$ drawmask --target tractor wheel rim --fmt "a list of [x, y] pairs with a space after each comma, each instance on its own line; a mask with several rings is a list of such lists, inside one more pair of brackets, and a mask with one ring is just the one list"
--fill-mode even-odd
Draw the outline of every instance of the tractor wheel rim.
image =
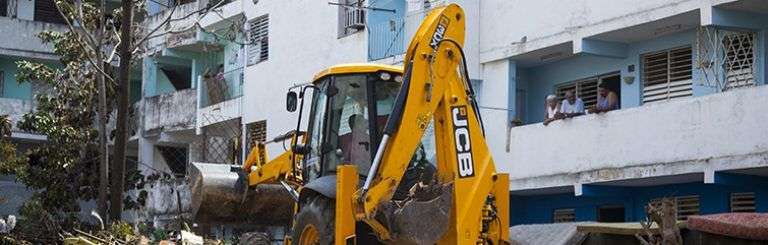
[[302, 231], [301, 236], [299, 240], [299, 245], [310, 245], [319, 244], [319, 232], [315, 226], [310, 224], [310, 225], [305, 226], [303, 230]]

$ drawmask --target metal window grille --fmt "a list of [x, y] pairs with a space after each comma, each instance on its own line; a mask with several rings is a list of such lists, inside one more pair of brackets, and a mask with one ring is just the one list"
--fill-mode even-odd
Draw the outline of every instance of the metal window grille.
[[338, 23], [338, 37], [340, 38], [357, 32], [364, 29], [366, 25], [366, 13], [364, 8], [362, 8], [362, 1], [356, 0], [339, 0]]
[[253, 123], [248, 124], [247, 126], [249, 141], [249, 149], [255, 146], [257, 142], [265, 142], [267, 138], [267, 120], [260, 120], [262, 121], [257, 121]]
[[597, 102], [597, 92], [598, 78], [595, 77], [567, 83], [557, 85], [555, 90], [559, 100], [565, 99], [565, 93], [568, 91], [575, 91], [577, 97], [581, 98], [584, 103], [585, 109], [589, 109], [594, 107]]
[[247, 65], [253, 65], [260, 62], [267, 60], [269, 55], [268, 29], [269, 23], [269, 19], [268, 15], [263, 15], [249, 21], [249, 29], [248, 38], [249, 44], [248, 49], [248, 60]]
[[743, 192], [741, 193], [731, 193], [730, 198], [730, 208], [731, 212], [756, 212], [755, 203], [755, 192]]
[[755, 86], [755, 77], [756, 49], [757, 37], [756, 32], [726, 30], [715, 27], [707, 26], [699, 28], [697, 39], [697, 49], [698, 53], [697, 68], [702, 69], [705, 85], [716, 88], [720, 91], [725, 91], [730, 89]]
[[692, 95], [692, 47], [682, 47], [643, 55], [642, 61], [643, 73], [643, 103], [649, 103], [668, 100], [683, 97], [687, 97]]
[[188, 149], [185, 147], [161, 146], [156, 146], [166, 164], [173, 174], [177, 176], [185, 176], [187, 167], [188, 159]]
[[208, 125], [203, 128], [204, 132], [202, 142], [199, 142], [201, 151], [201, 160], [205, 162], [212, 163], [240, 164], [242, 147], [241, 136], [241, 129], [240, 118], [233, 118], [225, 115], [212, 113], [201, 113], [201, 117], [197, 119], [202, 121], [204, 125]]
[[752, 86], [755, 84], [754, 79], [754, 73], [755, 51], [754, 47], [755, 37], [755, 33], [728, 33], [723, 38], [722, 42], [725, 49], [725, 63], [722, 65], [725, 73], [725, 82], [726, 90], [735, 88]]
[[574, 222], [575, 222], [575, 209], [570, 208], [572, 209], [555, 209], [553, 215], [553, 223]]

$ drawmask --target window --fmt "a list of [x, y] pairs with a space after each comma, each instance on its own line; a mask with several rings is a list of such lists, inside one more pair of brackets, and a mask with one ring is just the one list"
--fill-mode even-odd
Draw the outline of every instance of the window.
[[[682, 196], [674, 197], [675, 202], [676, 206], [677, 218], [679, 220], [687, 220], [688, 217], [694, 215], [700, 215], [700, 199], [699, 195], [690, 195], [688, 196]], [[650, 204], [657, 206], [661, 205], [662, 198], [657, 198], [650, 200]]]
[[698, 195], [691, 195], [689, 196], [681, 196], [675, 198], [677, 209], [678, 220], [687, 220], [688, 217], [694, 215], [700, 215], [700, 199]]
[[755, 192], [743, 192], [741, 193], [731, 193], [730, 198], [730, 212], [756, 212], [755, 203]]
[[649, 103], [667, 100], [682, 97], [687, 97], [692, 95], [692, 50], [690, 46], [687, 47], [677, 48], [643, 55], [642, 59], [643, 103]]
[[575, 222], [575, 210], [571, 208], [572, 209], [555, 209], [553, 215], [553, 223], [574, 222]]
[[8, 0], [0, 0], [0, 16], [8, 16]]
[[249, 44], [248, 49], [248, 60], [247, 65], [249, 66], [264, 61], [268, 59], [269, 51], [268, 33], [269, 19], [268, 15], [263, 15], [254, 19], [249, 22], [249, 27], [248, 40]]
[[35, 0], [34, 3], [34, 20], [37, 21], [64, 24], [65, 22], [63, 18], [57, 9], [54, 0]]
[[339, 4], [338, 31], [338, 38], [344, 37], [362, 30], [365, 28], [366, 19], [366, 15], [365, 10], [362, 6], [362, 0], [339, 0]]
[[594, 77], [572, 82], [556, 85], [555, 91], [560, 101], [565, 98], [565, 93], [568, 91], [574, 90], [577, 97], [581, 98], [584, 103], [585, 109], [589, 109], [594, 107], [597, 101], [597, 92], [598, 78]]
[[620, 205], [608, 205], [604, 206], [598, 207], [598, 213], [597, 222], [625, 222], [625, 210], [624, 206]]
[[725, 57], [723, 67], [725, 74], [725, 90], [735, 88], [753, 86], [754, 84], [754, 73], [755, 51], [754, 47], [755, 39], [755, 33], [732, 32], [724, 35], [722, 42], [725, 50]]
[[160, 146], [156, 146], [167, 166], [172, 171], [174, 175], [178, 176], [182, 176], [186, 175], [187, 162], [188, 156], [188, 149], [184, 147]]
[[249, 143], [248, 147], [249, 149], [255, 146], [257, 142], [266, 142], [267, 138], [267, 120], [258, 121], [248, 124], [247, 127], [248, 133]]

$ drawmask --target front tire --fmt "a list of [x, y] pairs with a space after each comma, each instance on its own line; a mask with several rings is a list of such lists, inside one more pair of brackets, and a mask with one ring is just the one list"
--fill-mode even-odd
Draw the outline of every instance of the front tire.
[[316, 244], [327, 245], [334, 243], [334, 233], [335, 201], [320, 195], [309, 198], [306, 203], [301, 206], [299, 211], [296, 215], [292, 235], [295, 244], [302, 245], [312, 245]]

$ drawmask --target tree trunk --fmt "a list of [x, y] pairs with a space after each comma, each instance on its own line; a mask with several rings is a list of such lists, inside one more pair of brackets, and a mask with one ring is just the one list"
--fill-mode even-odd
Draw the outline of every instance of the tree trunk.
[[118, 99], [116, 134], [114, 149], [114, 163], [110, 196], [110, 215], [112, 222], [120, 220], [122, 211], [122, 202], [123, 196], [126, 155], [127, 135], [127, 125], [129, 105], [129, 98], [130, 88], [129, 84], [130, 78], [130, 72], [132, 37], [132, 26], [133, 0], [121, 0], [122, 14], [120, 29], [120, 38], [121, 42], [118, 51], [120, 57], [118, 75]]
[[[99, 134], [99, 191], [99, 198], [98, 207], [99, 215], [101, 215], [102, 219], [107, 219], [107, 196], [108, 180], [108, 160], [107, 130], [106, 126], [107, 122], [107, 111], [105, 75], [100, 72], [96, 72], [96, 77], [99, 93], [98, 92]], [[106, 5], [105, 0], [101, 0], [100, 11], [101, 9], [100, 28], [97, 34], [96, 60], [99, 62], [96, 64], [103, 72], [105, 68], [101, 51], [103, 46], [103, 42], [105, 33], [105, 23]]]

